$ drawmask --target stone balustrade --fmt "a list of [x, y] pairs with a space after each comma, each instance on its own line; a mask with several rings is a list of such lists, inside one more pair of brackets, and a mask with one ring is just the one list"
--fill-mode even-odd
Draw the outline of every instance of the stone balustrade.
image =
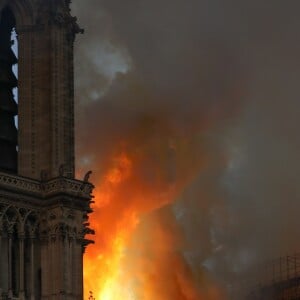
[[23, 177], [19, 176], [0, 172], [0, 188], [13, 191], [17, 190], [22, 192], [36, 195], [45, 198], [55, 194], [62, 193], [66, 193], [71, 195], [78, 196], [85, 198], [90, 199], [92, 191], [94, 187], [91, 183], [74, 179], [63, 177], [58, 177], [44, 182]]

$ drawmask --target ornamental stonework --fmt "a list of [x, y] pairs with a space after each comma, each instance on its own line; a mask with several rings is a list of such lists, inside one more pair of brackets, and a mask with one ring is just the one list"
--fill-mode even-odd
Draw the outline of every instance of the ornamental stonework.
[[[83, 300], [83, 255], [86, 247], [93, 242], [88, 237], [94, 233], [88, 222], [91, 211], [93, 184], [89, 182], [90, 171], [82, 180], [75, 179], [74, 148], [74, 96], [73, 49], [76, 34], [83, 32], [70, 12], [70, 0], [0, 0], [0, 117], [2, 121], [0, 131], [0, 300]], [[18, 56], [13, 53], [11, 41], [12, 32], [17, 32]], [[18, 63], [18, 74], [14, 75], [11, 68]], [[13, 91], [18, 87], [18, 99]], [[18, 117], [18, 127], [13, 121]]]

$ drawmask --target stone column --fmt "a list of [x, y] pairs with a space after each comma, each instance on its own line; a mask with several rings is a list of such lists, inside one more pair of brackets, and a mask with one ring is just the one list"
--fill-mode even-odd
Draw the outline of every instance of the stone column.
[[35, 280], [34, 263], [34, 238], [32, 235], [30, 238], [30, 300], [35, 300]]
[[53, 279], [51, 278], [52, 270], [50, 269], [52, 264], [52, 254], [50, 246], [51, 246], [51, 240], [47, 235], [43, 235], [41, 238], [41, 269], [42, 283], [41, 296], [42, 300], [51, 299], [50, 297], [52, 289], [51, 288], [54, 283], [53, 284]]
[[69, 267], [71, 272], [70, 277], [69, 288], [73, 296], [75, 297], [76, 293], [76, 289], [74, 288], [75, 284], [76, 272], [76, 261], [74, 260], [75, 242], [75, 238], [72, 236], [70, 240], [70, 257], [69, 261], [70, 267]]
[[22, 231], [19, 235], [19, 272], [20, 272], [19, 276], [20, 280], [19, 285], [19, 298], [20, 300], [24, 300], [25, 293], [24, 292], [24, 240], [25, 236], [23, 232]]
[[9, 230], [8, 235], [8, 297], [12, 298], [13, 294], [12, 289], [12, 234], [13, 234], [11, 230]]
[[78, 246], [78, 257], [77, 255], [78, 265], [79, 266], [78, 269], [79, 287], [78, 291], [79, 299], [83, 299], [84, 290], [83, 289], [83, 259], [84, 249], [82, 243], [82, 241], [80, 241], [80, 244]]
[[68, 291], [68, 280], [70, 271], [68, 267], [68, 260], [69, 256], [68, 245], [68, 234], [66, 228], [65, 230], [63, 239], [63, 248], [64, 258], [63, 265], [64, 263], [63, 270], [63, 281], [64, 279], [63, 289], [65, 293], [66, 295]]
[[56, 263], [56, 259], [60, 259], [59, 258], [55, 256], [56, 237], [56, 235], [52, 234], [51, 235], [49, 239], [48, 246], [50, 256], [49, 265], [49, 271], [50, 273], [48, 279], [49, 280], [51, 281], [51, 286], [50, 284], [48, 292], [49, 294], [49, 299], [50, 299], [54, 300], [55, 296], [54, 293], [56, 285], [56, 279], [53, 275], [57, 267]]

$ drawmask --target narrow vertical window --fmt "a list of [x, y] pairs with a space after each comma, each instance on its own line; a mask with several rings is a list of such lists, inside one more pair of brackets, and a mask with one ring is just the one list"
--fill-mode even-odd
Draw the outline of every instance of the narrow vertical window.
[[[16, 173], [17, 171], [17, 149], [18, 137], [15, 119], [18, 113], [17, 102], [16, 104], [15, 97], [17, 94], [16, 89], [18, 84], [17, 77], [14, 73], [13, 69], [17, 62], [17, 57], [13, 50], [13, 42], [14, 30], [16, 23], [13, 13], [7, 6], [1, 11], [0, 22], [0, 41], [1, 39], [0, 48], [0, 170]], [[15, 70], [17, 73], [17, 68]]]
[[[15, 29], [14, 27], [11, 33], [12, 49], [18, 61], [18, 43], [17, 34]], [[13, 72], [17, 79], [18, 81], [18, 63], [17, 63], [12, 66], [12, 68]], [[14, 100], [15, 98], [16, 103], [18, 103], [18, 86], [16, 86], [13, 90]], [[15, 123], [17, 130], [18, 128], [18, 114], [16, 114], [14, 120], [15, 118]]]

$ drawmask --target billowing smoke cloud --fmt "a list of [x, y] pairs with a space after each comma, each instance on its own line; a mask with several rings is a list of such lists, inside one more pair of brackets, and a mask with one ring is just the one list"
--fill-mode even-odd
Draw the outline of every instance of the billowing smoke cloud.
[[[226, 284], [238, 273], [267, 258], [299, 251], [299, 186], [297, 182], [300, 170], [298, 159], [300, 141], [297, 130], [300, 112], [299, 63], [300, 44], [298, 40], [300, 25], [298, 1], [272, 1], [272, 4], [254, 0], [250, 1], [193, 0], [137, 1], [97, 0], [77, 1], [73, 4], [75, 13], [86, 30], [86, 34], [78, 39], [76, 59], [77, 74], [78, 168], [84, 170], [90, 168], [96, 172], [95, 184], [103, 181], [115, 156], [125, 151], [134, 161], [134, 188], [126, 189], [126, 203], [103, 207], [99, 224], [107, 222], [103, 230], [116, 226], [118, 217], [113, 214], [117, 206], [121, 215], [130, 207], [137, 207], [143, 219], [130, 244], [131, 249], [137, 249], [137, 237], [143, 246], [139, 253], [152, 258], [158, 252], [142, 237], [167, 240], [170, 245], [162, 250], [169, 259], [164, 269], [152, 270], [153, 280], [157, 282], [152, 299], [197, 299], [203, 295], [218, 298], [209, 288], [213, 278]], [[199, 294], [191, 292], [180, 293], [172, 284], [160, 297], [156, 294], [162, 290], [155, 276], [169, 278], [171, 265], [178, 265], [178, 273], [191, 272], [183, 277], [197, 283]], [[175, 187], [176, 192], [162, 202], [161, 195]], [[169, 241], [167, 237], [180, 237], [179, 241]], [[178, 291], [176, 298], [172, 292]], [[143, 199], [143, 193], [149, 195]], [[144, 262], [141, 266], [150, 266]]]

